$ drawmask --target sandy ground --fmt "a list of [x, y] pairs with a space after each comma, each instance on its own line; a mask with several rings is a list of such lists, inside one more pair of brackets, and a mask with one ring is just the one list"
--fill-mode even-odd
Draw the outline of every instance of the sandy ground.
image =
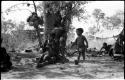
[[9, 70], [11, 71], [5, 73], [1, 73], [1, 79], [49, 79], [49, 78], [53, 79], [57, 78], [64, 79], [77, 79], [75, 78], [80, 79], [124, 79], [124, 61], [120, 62], [116, 61], [114, 61], [108, 56], [99, 57], [95, 57], [87, 56], [86, 59], [86, 61], [84, 62], [81, 61], [79, 65], [75, 65], [74, 62], [74, 61], [76, 58], [77, 57], [73, 57], [69, 59], [70, 61], [69, 63], [61, 64], [58, 63], [54, 65], [48, 65], [44, 67], [38, 69], [35, 67], [36, 65], [35, 63], [31, 65], [30, 64], [24, 65], [20, 65], [16, 66], [13, 70]]

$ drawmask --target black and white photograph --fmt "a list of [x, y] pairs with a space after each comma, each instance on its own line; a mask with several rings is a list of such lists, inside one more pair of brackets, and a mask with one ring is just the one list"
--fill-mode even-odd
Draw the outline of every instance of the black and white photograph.
[[111, 79], [124, 80], [124, 21], [124, 1], [112, 1], [114, 0], [108, 1], [71, 1], [32, 1], [1, 1], [1, 50], [0, 54], [1, 74], [1, 80], [7, 80], [11, 79], [11, 80], [40, 79], [38, 80], [47, 79]]

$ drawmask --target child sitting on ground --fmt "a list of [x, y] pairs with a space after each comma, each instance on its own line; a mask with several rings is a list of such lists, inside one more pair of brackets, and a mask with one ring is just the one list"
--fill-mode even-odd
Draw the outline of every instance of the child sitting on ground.
[[109, 45], [105, 42], [104, 41], [102, 48], [100, 49], [100, 53], [105, 52], [103, 53], [108, 54], [110, 50], [111, 46], [112, 45]]

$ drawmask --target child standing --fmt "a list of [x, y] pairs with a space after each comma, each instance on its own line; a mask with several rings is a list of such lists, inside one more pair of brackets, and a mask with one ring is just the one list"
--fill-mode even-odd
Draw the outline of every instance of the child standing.
[[[71, 47], [75, 45], [77, 46], [77, 50], [79, 51], [78, 62], [79, 64], [80, 57], [82, 54], [83, 60], [84, 62], [85, 60], [85, 52], [87, 47], [88, 49], [88, 42], [85, 36], [81, 34], [85, 31], [81, 28], [78, 28], [76, 31], [78, 37], [76, 38], [75, 43], [74, 41]], [[86, 46], [85, 44], [86, 41]]]

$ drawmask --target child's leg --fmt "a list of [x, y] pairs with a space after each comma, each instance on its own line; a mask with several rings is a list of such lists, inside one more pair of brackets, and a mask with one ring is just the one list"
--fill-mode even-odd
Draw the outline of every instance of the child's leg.
[[43, 62], [43, 59], [45, 55], [43, 54], [40, 59], [39, 62], [39, 63]]
[[85, 50], [83, 50], [82, 53], [83, 60], [85, 61]]
[[78, 63], [80, 60], [81, 52], [77, 53], [79, 54], [78, 57]]

